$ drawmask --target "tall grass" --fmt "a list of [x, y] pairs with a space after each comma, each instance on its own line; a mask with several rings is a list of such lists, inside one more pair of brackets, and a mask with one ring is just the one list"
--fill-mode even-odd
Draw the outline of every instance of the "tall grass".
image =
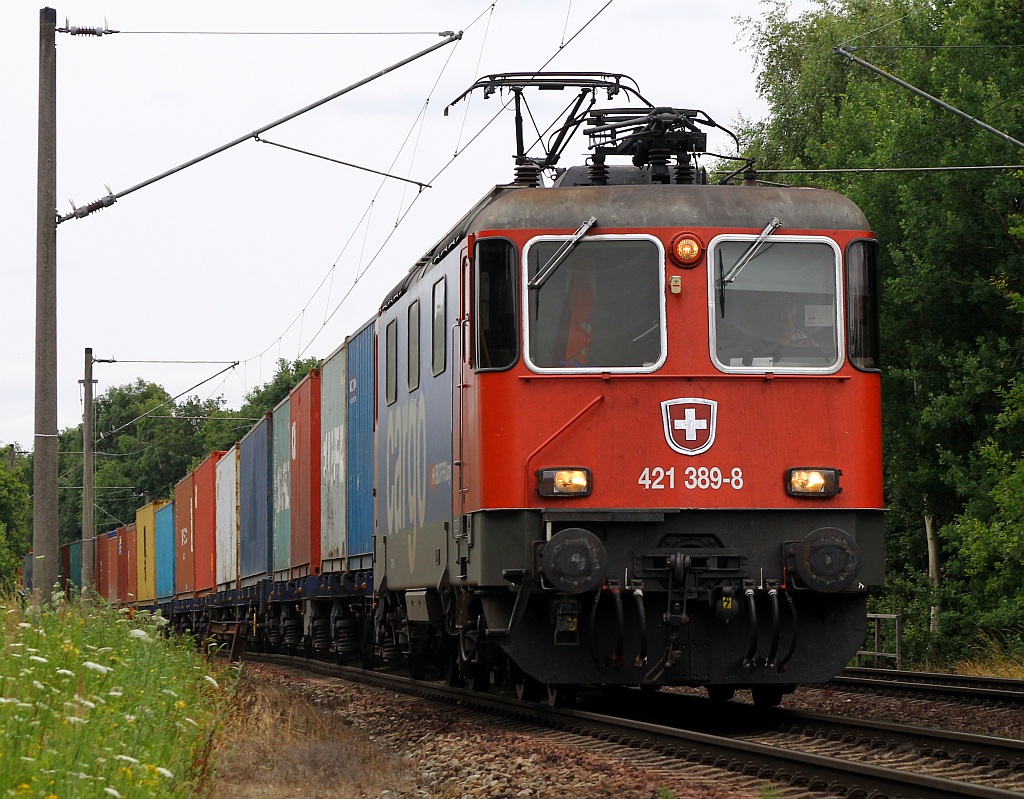
[[129, 798], [191, 796], [209, 785], [210, 753], [222, 714], [230, 700], [228, 685], [219, 685], [206, 661], [188, 641], [163, 636], [162, 619], [145, 614], [131, 618], [100, 603], [60, 599], [40, 609], [25, 605], [14, 595], [2, 595], [0, 605], [0, 796], [52, 799]]

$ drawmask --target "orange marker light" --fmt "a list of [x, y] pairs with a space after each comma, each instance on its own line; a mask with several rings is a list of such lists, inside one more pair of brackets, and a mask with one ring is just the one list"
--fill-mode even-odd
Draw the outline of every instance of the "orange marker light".
[[703, 257], [703, 245], [695, 235], [688, 233], [683, 233], [678, 235], [673, 239], [670, 252], [673, 259], [678, 265], [687, 268], [697, 265]]

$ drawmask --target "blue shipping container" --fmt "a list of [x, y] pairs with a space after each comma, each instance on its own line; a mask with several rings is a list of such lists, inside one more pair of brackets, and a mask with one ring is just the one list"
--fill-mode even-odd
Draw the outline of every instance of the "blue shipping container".
[[374, 323], [372, 319], [350, 338], [347, 345], [348, 363], [347, 492], [347, 550], [350, 569], [363, 569], [372, 567], [374, 523], [374, 429]]
[[170, 502], [157, 510], [155, 514], [155, 555], [156, 597], [158, 602], [168, 601], [174, 597], [175, 591], [175, 570], [176, 564], [175, 537], [175, 518], [174, 503]]
[[272, 414], [268, 413], [240, 441], [239, 508], [240, 540], [240, 575], [243, 586], [248, 586], [270, 576], [273, 565], [273, 552], [272, 533], [274, 513], [273, 494], [273, 458], [274, 430]]

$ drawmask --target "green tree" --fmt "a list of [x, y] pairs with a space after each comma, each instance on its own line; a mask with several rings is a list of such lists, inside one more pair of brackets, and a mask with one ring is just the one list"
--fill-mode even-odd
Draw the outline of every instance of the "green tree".
[[0, 467], [0, 587], [13, 582], [21, 558], [31, 548], [31, 504], [29, 496], [29, 485], [25, 479], [24, 459], [16, 459], [13, 465], [5, 458]]
[[[1018, 380], [1024, 333], [1014, 299], [1024, 288], [1024, 253], [1018, 236], [1023, 188], [1020, 173], [958, 171], [804, 177], [850, 195], [864, 210], [881, 239], [884, 424], [890, 579], [887, 605], [911, 613], [916, 654], [925, 655], [925, 644], [941, 642], [944, 653], [955, 653], [975, 640], [978, 627], [996, 623], [1003, 600], [989, 592], [1014, 581], [1024, 585], [1023, 564], [1002, 559], [1000, 583], [977, 580], [984, 557], [963, 547], [994, 535], [993, 521], [1020, 528], [1008, 514], [1013, 494], [1006, 472], [1024, 445], [1024, 426], [1014, 422], [1009, 403]], [[858, 48], [858, 56], [1002, 130], [1020, 135], [1021, 77], [1024, 72], [1024, 5], [1018, 0], [966, 0], [924, 3], [901, 0], [821, 0], [817, 8], [791, 20], [785, 3], [773, 3], [765, 19], [744, 21], [759, 62], [759, 89], [771, 107], [770, 117], [745, 129], [750, 154], [764, 168], [923, 167], [1018, 163], [1021, 150], [833, 53], [842, 42]], [[937, 587], [927, 583], [926, 526], [936, 530], [943, 549], [943, 582]], [[929, 608], [944, 608], [930, 632]]]

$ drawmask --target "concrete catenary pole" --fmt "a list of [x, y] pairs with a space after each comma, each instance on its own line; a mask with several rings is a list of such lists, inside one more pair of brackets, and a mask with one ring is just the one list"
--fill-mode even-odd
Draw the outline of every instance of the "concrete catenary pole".
[[95, 528], [94, 501], [94, 479], [93, 386], [92, 369], [94, 361], [92, 348], [85, 348], [85, 367], [83, 385], [83, 471], [82, 494], [81, 572], [81, 589], [83, 597], [93, 595], [94, 583], [94, 532]]
[[57, 14], [55, 9], [43, 8], [40, 12], [37, 185], [36, 319], [35, 358], [35, 427], [33, 465], [33, 582], [37, 598], [47, 599], [57, 578], [58, 560], [58, 449], [57, 426], [56, 262], [56, 58], [55, 40]]

